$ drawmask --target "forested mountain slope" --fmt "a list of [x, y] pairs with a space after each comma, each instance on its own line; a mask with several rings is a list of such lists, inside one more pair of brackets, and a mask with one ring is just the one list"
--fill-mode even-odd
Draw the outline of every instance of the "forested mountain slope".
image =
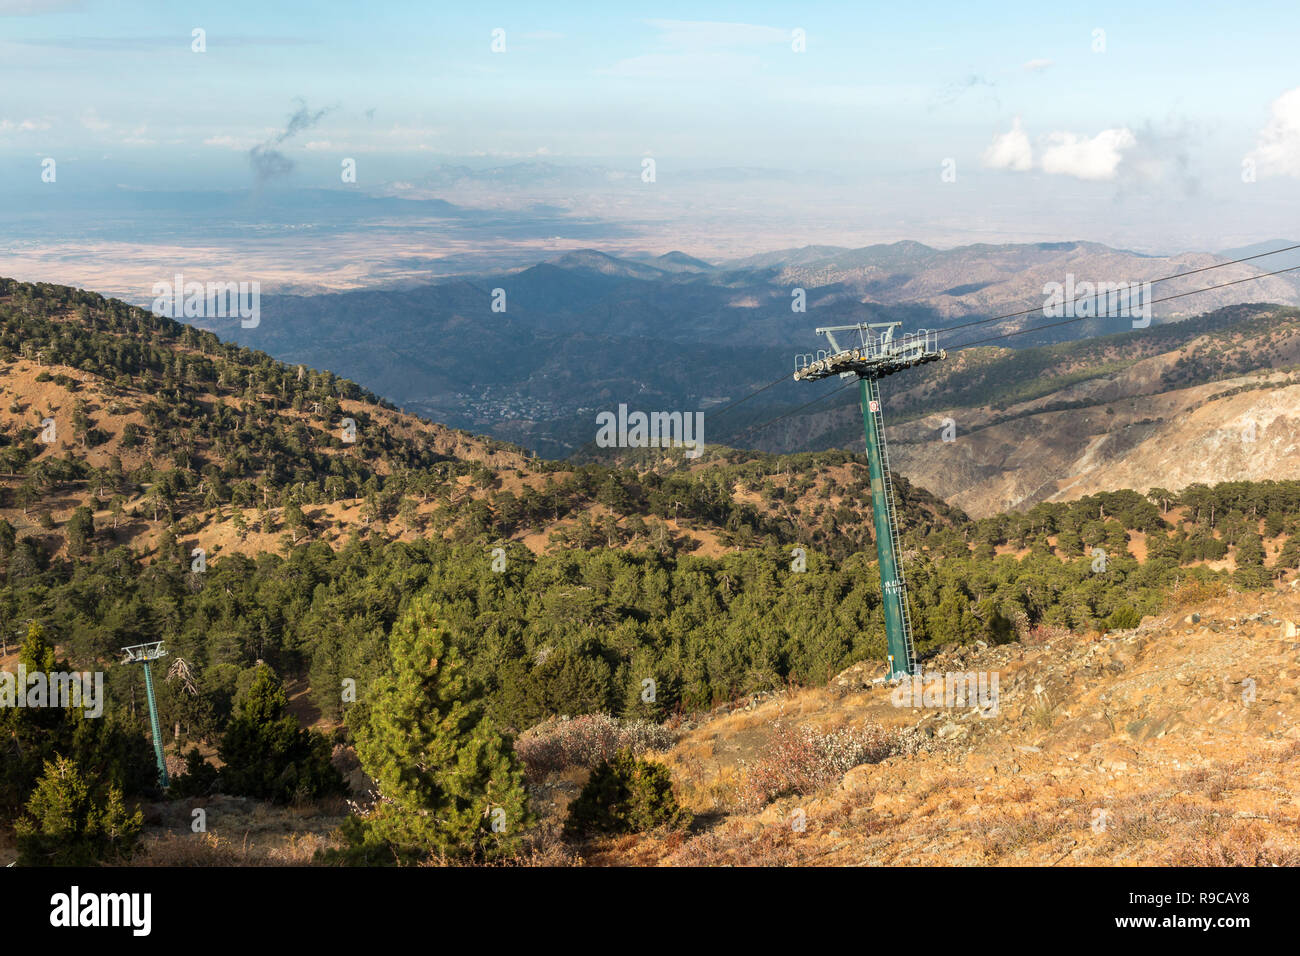
[[[461, 653], [476, 699], [499, 728], [517, 733], [558, 715], [610, 712], [635, 720], [673, 720], [744, 695], [824, 682], [855, 663], [871, 674], [885, 652], [865, 462], [845, 451], [771, 457], [710, 447], [700, 458], [644, 453], [616, 466], [533, 461], [513, 449], [404, 416], [329, 373], [285, 366], [127, 306], [68, 289], [6, 284], [0, 297], [0, 387], [4, 388], [0, 537], [0, 667], [12, 670], [19, 640], [28, 655], [106, 673], [109, 719], [86, 731], [30, 726], [0, 727], [0, 736], [26, 755], [0, 772], [0, 811], [11, 813], [28, 798], [49, 747], [64, 747], [88, 770], [136, 795], [150, 789], [146, 715], [139, 703], [139, 670], [121, 664], [121, 647], [160, 639], [185, 667], [158, 679], [164, 748], [193, 788], [224, 765], [221, 787], [265, 800], [331, 792], [324, 739], [288, 737], [285, 779], [261, 780], [240, 763], [251, 708], [332, 731], [345, 752], [353, 740], [342, 719], [389, 667], [394, 625], [417, 599], [438, 608], [438, 633]], [[1064, 629], [1120, 629], [1160, 610], [1176, 589], [1208, 583], [1254, 591], [1291, 578], [1300, 562], [1300, 481], [1252, 482], [1104, 493], [976, 520], [899, 480], [904, 552], [918, 652], [926, 659], [950, 643], [998, 645]], [[356, 421], [356, 442], [342, 441], [341, 417]]]

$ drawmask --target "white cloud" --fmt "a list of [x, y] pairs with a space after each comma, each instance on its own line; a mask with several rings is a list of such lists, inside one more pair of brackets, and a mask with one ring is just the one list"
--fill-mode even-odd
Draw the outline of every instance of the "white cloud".
[[1047, 69], [1053, 65], [1053, 61], [1045, 58], [1036, 58], [1028, 61], [1023, 65], [1023, 69], [1032, 72], [1039, 72]]
[[1023, 172], [1037, 167], [1047, 174], [1067, 175], [1086, 180], [1109, 180], [1115, 178], [1127, 151], [1139, 145], [1132, 131], [1124, 127], [1104, 130], [1091, 138], [1067, 131], [1053, 132], [1042, 138], [1036, 164], [1029, 136], [1022, 127], [1020, 118], [1016, 116], [1010, 131], [996, 135], [980, 159], [985, 167]]
[[256, 144], [257, 140], [249, 138], [242, 139], [229, 135], [222, 134], [209, 137], [203, 140], [203, 145], [213, 147], [223, 147], [243, 151]]
[[981, 157], [983, 165], [990, 168], [1026, 171], [1032, 167], [1032, 148], [1028, 137], [1022, 128], [1020, 118], [1015, 117], [1011, 130], [1006, 133], [997, 135]]
[[100, 118], [95, 110], [92, 106], [84, 112], [80, 119], [81, 125], [90, 130], [97, 132], [102, 132], [110, 129], [112, 124]]
[[0, 132], [28, 132], [46, 130], [51, 128], [50, 123], [43, 120], [24, 119], [16, 123], [7, 119], [5, 120], [0, 120]]
[[121, 140], [125, 145], [144, 146], [150, 146], [157, 145], [157, 141], [153, 137], [149, 136], [148, 124], [142, 124], [134, 129]]
[[1264, 175], [1274, 174], [1300, 177], [1300, 87], [1281, 94], [1272, 104], [1269, 122], [1259, 133], [1256, 148], [1248, 157], [1254, 160], [1259, 174]]
[[1046, 137], [1047, 146], [1042, 153], [1041, 167], [1044, 172], [1072, 176], [1086, 180], [1106, 180], [1114, 178], [1123, 158], [1122, 151], [1134, 147], [1138, 141], [1128, 128], [1116, 128], [1102, 131], [1092, 138], [1068, 132], [1053, 132]]

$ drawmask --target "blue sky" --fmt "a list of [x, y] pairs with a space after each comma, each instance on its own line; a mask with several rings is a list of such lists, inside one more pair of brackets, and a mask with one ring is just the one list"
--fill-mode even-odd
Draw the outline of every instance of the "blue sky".
[[[41, 157], [58, 156], [78, 183], [200, 188], [248, 185], [250, 148], [271, 143], [295, 165], [293, 183], [337, 185], [339, 157], [357, 157], [367, 183], [413, 178], [437, 162], [499, 163], [533, 159], [631, 166], [652, 155], [663, 169], [718, 166], [834, 171], [860, 177], [936, 176], [946, 158], [965, 176], [985, 176], [993, 193], [1013, 197], [1017, 183], [1034, 177], [1113, 201], [1118, 185], [1168, 194], [1170, 203], [1232, 201], [1240, 195], [1242, 161], [1257, 154], [1259, 189], [1246, 202], [1294, 202], [1300, 175], [1300, 98], [1283, 98], [1300, 87], [1300, 3], [1268, 2], [1243, 6], [1166, 2], [1122, 3], [684, 4], [242, 2], [199, 3], [0, 0], [0, 169], [26, 170]], [[282, 136], [295, 110], [316, 120], [292, 136]], [[206, 30], [206, 53], [191, 52], [193, 29]], [[505, 53], [492, 52], [492, 30], [505, 30]], [[794, 29], [806, 31], [806, 51], [791, 49]], [[1104, 31], [1104, 52], [1095, 51], [1097, 29]]]
[[[73, 3], [3, 0], [0, 10], [39, 10], [38, 15], [0, 15], [0, 68], [4, 75], [3, 120], [49, 125], [26, 144], [100, 147], [250, 139], [282, 124], [295, 96], [315, 107], [336, 107], [320, 130], [369, 151], [624, 157], [649, 150], [722, 163], [788, 166], [818, 160], [837, 166], [907, 162], [915, 153], [981, 148], [992, 132], [1019, 114], [1027, 129], [1093, 134], [1100, 129], [1182, 119], [1239, 138], [1244, 153], [1278, 95], [1300, 84], [1294, 45], [1300, 30], [1300, 4], [1280, 3], [1237, 7], [1175, 3], [652, 4], [618, 10], [607, 4], [251, 3]], [[792, 53], [788, 34], [798, 26], [807, 32], [807, 53]], [[194, 27], [207, 30], [208, 53], [189, 51]], [[491, 30], [506, 30], [506, 53], [491, 53]], [[1106, 30], [1106, 53], [1092, 53], [1092, 30]], [[22, 138], [7, 130], [5, 149]]]

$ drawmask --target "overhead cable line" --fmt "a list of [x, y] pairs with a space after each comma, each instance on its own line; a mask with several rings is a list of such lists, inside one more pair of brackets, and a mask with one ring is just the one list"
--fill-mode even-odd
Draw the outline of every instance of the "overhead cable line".
[[[949, 351], [959, 351], [1017, 336], [1058, 327], [1082, 321], [1107, 317], [1090, 315], [1075, 317], [1043, 325], [1006, 332], [957, 346]], [[1234, 285], [1300, 270], [1300, 265], [1265, 273], [1257, 274], [1207, 287], [1173, 294], [1152, 300], [1148, 305], [1212, 291]], [[771, 419], [749, 426], [735, 433], [734, 438], [762, 429], [792, 416], [851, 387], [856, 383], [849, 384], [826, 394]], [[1269, 254], [1288, 250], [1282, 249]], [[950, 330], [938, 330], [942, 333]]]
[[856, 380], [830, 392], [826, 393], [783, 414], [755, 425], [749, 426], [735, 433], [734, 437], [739, 437], [757, 429], [764, 428], [790, 417], [806, 409], [848, 389], [857, 385]]
[[[1295, 244], [1286, 247], [1237, 259], [1198, 268], [1149, 280], [1151, 285], [1261, 258], [1300, 249], [1300, 244]], [[1039, 306], [1019, 311], [962, 323], [937, 330], [945, 334], [963, 329], [1029, 315], [1039, 311], [1043, 308]], [[1091, 296], [1085, 296], [1072, 300], [1071, 304], [1086, 301], [1091, 297], [1094, 301], [1101, 296], [1110, 293], [1099, 292]], [[1247, 278], [1259, 278], [1277, 273], [1264, 273]]]
[[[1049, 329], [1089, 319], [1108, 318], [1108, 316], [1078, 316], [1047, 324], [1003, 333], [999, 335], [966, 343], [953, 347], [952, 351], [960, 351], [965, 349], [1011, 337]], [[1211, 291], [1233, 285], [1300, 270], [1300, 265], [1250, 276], [1203, 288], [1188, 291], [1150, 300], [1147, 305]]]

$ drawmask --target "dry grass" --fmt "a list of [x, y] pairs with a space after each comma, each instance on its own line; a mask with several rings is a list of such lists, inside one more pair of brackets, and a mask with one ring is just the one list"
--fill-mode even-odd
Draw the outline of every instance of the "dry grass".
[[1259, 825], [1252, 823], [1233, 827], [1225, 832], [1216, 832], [1199, 838], [1175, 842], [1167, 849], [1164, 861], [1167, 865], [1220, 867], [1237, 866], [1300, 866], [1300, 848], [1293, 843], [1284, 846], [1277, 838], [1268, 836]]
[[1204, 581], [1194, 578], [1188, 578], [1180, 583], [1170, 594], [1165, 605], [1166, 612], [1180, 611], [1188, 608], [1204, 606], [1224, 599], [1231, 593], [1228, 585], [1220, 581]]
[[689, 755], [673, 760], [669, 764], [679, 797], [679, 802], [697, 815], [734, 812], [739, 807], [739, 795], [744, 781], [740, 771], [736, 766], [712, 767], [698, 756]]
[[1055, 712], [1057, 704], [1047, 692], [1034, 695], [1031, 701], [1026, 707], [1026, 712], [1031, 724], [1041, 730], [1049, 730], [1053, 727], [1055, 720]]
[[[154, 805], [151, 813], [158, 822], [146, 827], [136, 864], [152, 866], [300, 866], [312, 864], [317, 851], [342, 847], [334, 833], [346, 814], [346, 805], [340, 800], [281, 806], [219, 795], [209, 798]], [[195, 833], [191, 829], [196, 808], [205, 811], [206, 832]]]
[[[1032, 811], [1022, 814], [1003, 812], [982, 814], [970, 825], [971, 833], [979, 839], [985, 858], [993, 861], [1023, 851], [1027, 851], [1053, 840], [1069, 827], [1067, 822], [1056, 815], [1037, 811]], [[1047, 854], [1039, 853], [1040, 858]]]
[[242, 838], [233, 838], [210, 832], [195, 834], [167, 832], [146, 840], [140, 854], [132, 861], [134, 865], [153, 866], [207, 866], [211, 867], [284, 866], [304, 866], [312, 864], [318, 851], [341, 848], [341, 843], [332, 837], [315, 832], [285, 833], [282, 839], [269, 847], [264, 840], [253, 840], [251, 833], [245, 833]]
[[[667, 866], [751, 866], [763, 867], [796, 865], [804, 861], [797, 842], [806, 834], [795, 830], [789, 825], [772, 825], [767, 827], [743, 828], [716, 828], [693, 838], [663, 861]], [[810, 829], [814, 825], [810, 819], [807, 824]]]

